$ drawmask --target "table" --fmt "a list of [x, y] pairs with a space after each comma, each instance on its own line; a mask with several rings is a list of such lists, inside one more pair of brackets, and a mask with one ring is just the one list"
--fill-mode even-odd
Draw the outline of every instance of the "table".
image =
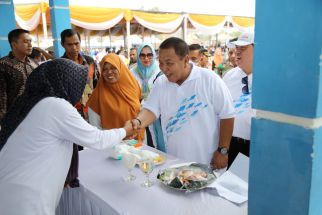
[[[159, 170], [167, 167], [176, 163], [180, 163], [179, 159], [169, 156], [167, 160], [163, 165], [157, 166], [151, 174], [151, 178], [154, 183], [153, 187], [147, 188], [141, 187], [140, 184], [144, 181], [145, 177], [137, 166], [132, 172], [137, 176], [136, 180], [131, 182], [125, 182], [122, 178], [127, 172], [121, 161], [112, 159], [107, 157], [106, 153], [88, 149], [80, 152], [80, 161], [79, 178], [82, 185], [80, 188], [69, 189], [64, 191], [59, 207], [57, 209], [56, 214], [98, 214], [111, 215], [115, 214], [134, 215], [200, 215], [216, 215], [247, 215], [247, 203], [240, 205], [234, 204], [218, 196], [215, 190], [211, 189], [207, 189], [190, 193], [187, 193], [171, 189], [157, 181], [156, 176]], [[71, 201], [73, 201], [74, 206], [69, 205]]]

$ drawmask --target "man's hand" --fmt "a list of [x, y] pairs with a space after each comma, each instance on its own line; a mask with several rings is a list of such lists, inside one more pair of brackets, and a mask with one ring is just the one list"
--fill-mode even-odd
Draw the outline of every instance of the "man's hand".
[[132, 139], [137, 136], [137, 132], [138, 134], [137, 130], [134, 130], [132, 124], [130, 120], [126, 122], [123, 128], [126, 130], [126, 135], [125, 139]]
[[42, 53], [43, 55], [46, 59], [46, 60], [53, 59], [54, 59], [54, 56], [53, 56], [44, 50], [38, 47], [33, 47], [33, 49], [35, 49]]
[[213, 154], [213, 155], [210, 165], [215, 169], [221, 169], [227, 167], [228, 163], [228, 154], [226, 155], [224, 155], [217, 151], [216, 150]]
[[133, 130], [137, 130], [135, 131], [139, 132], [141, 128], [141, 121], [139, 119], [135, 118], [136, 119], [132, 119], [131, 122]]

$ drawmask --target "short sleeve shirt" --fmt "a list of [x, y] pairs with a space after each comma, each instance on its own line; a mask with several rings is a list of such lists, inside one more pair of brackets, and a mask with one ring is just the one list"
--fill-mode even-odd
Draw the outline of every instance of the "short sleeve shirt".
[[161, 121], [163, 134], [166, 144], [166, 152], [185, 160], [199, 162], [209, 164], [213, 153], [218, 148], [219, 132], [219, 127], [220, 119], [230, 118], [234, 117], [234, 110], [231, 96], [229, 91], [220, 77], [210, 70], [193, 66], [191, 73], [185, 81], [180, 85], [168, 81], [167, 77], [164, 75], [158, 78], [147, 100], [143, 105], [143, 107], [153, 112], [156, 117], [161, 116]]

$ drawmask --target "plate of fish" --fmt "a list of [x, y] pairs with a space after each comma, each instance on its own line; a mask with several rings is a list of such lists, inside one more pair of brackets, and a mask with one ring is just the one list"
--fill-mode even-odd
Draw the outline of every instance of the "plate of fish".
[[159, 171], [157, 178], [160, 182], [170, 188], [183, 191], [193, 191], [203, 189], [215, 181], [216, 177], [213, 173], [211, 168], [206, 165], [197, 163], [193, 163], [191, 164], [178, 167], [174, 168], [170, 168], [164, 169]]

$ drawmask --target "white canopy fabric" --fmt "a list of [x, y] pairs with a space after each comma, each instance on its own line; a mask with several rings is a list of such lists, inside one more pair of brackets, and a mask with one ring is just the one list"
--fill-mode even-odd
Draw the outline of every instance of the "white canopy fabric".
[[[163, 33], [171, 33], [178, 29], [182, 24], [184, 19], [187, 19], [195, 29], [202, 31], [206, 31], [209, 33], [217, 33], [221, 30], [225, 23], [228, 20], [237, 26], [242, 31], [254, 27], [254, 18], [236, 17], [210, 15], [194, 14], [165, 13], [155, 12], [134, 11], [126, 9], [94, 7], [86, 6], [78, 6], [70, 5], [71, 23], [76, 26], [91, 30], [104, 30], [109, 29], [124, 21], [129, 22], [133, 20], [148, 29]], [[50, 23], [49, 8], [48, 3], [40, 3], [42, 4], [20, 5], [15, 5], [15, 14], [17, 23], [20, 27], [30, 31], [34, 30], [39, 24], [42, 16], [43, 18], [42, 23]]]
[[152, 22], [146, 19], [144, 19], [144, 14], [141, 13], [141, 17], [137, 12], [135, 15], [134, 13], [134, 18], [135, 18], [137, 22], [146, 28], [151, 29], [151, 30], [163, 33], [170, 33], [175, 31], [182, 23], [184, 17], [183, 15], [179, 15], [173, 20], [167, 21], [169, 20], [164, 21]]
[[20, 27], [26, 30], [30, 31], [34, 30], [38, 26], [40, 22], [41, 12], [40, 8], [38, 9], [37, 9], [30, 19], [25, 20], [19, 16], [18, 12], [16, 10], [15, 15], [15, 17], [17, 22]]
[[[125, 47], [130, 48], [129, 39], [132, 33], [140, 34], [146, 32], [172, 33], [176, 31], [181, 27], [187, 32], [187, 25], [195, 30], [204, 32], [208, 34], [215, 34], [221, 31], [226, 23], [230, 21], [239, 31], [253, 31], [254, 28], [255, 0], [197, 0], [199, 1], [191, 0], [135, 0], [111, 0], [107, 1], [95, 0], [69, 0], [70, 22], [77, 28], [85, 29], [86, 35], [92, 35], [92, 32], [99, 31], [98, 35], [124, 35]], [[31, 31], [35, 30], [38, 35], [43, 33], [46, 43], [48, 43], [47, 25], [51, 24], [48, 0], [14, 0], [15, 6], [15, 15], [17, 24], [22, 28]], [[186, 39], [186, 32], [182, 39]], [[38, 26], [42, 25], [42, 31]]]
[[228, 19], [227, 17], [223, 16], [212, 17], [208, 15], [198, 15], [188, 14], [188, 19], [193, 26], [198, 30], [201, 31], [205, 31], [209, 33], [215, 34], [219, 32], [224, 27], [225, 23]]
[[71, 19], [71, 23], [75, 25], [86, 29], [93, 30], [105, 30], [113, 27], [123, 19], [124, 15], [124, 13], [121, 13], [111, 20], [106, 21], [97, 23], [91, 23], [85, 22], [72, 18]]
[[[233, 16], [248, 17], [255, 18], [255, 0], [197, 0], [161, 0], [163, 1], [157, 0], [111, 0], [107, 1], [97, 0], [69, 0], [69, 5], [86, 6], [90, 6], [110, 8], [123, 8], [133, 10], [142, 10], [149, 11], [158, 9], [158, 11], [164, 12], [187, 13], [228, 16]], [[48, 0], [13, 0], [15, 4], [27, 4], [44, 2], [48, 3]]]

